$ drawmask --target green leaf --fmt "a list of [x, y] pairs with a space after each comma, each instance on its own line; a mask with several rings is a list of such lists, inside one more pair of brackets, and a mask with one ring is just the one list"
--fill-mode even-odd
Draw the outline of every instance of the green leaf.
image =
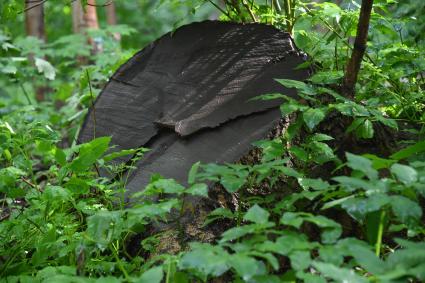
[[391, 204], [393, 213], [399, 219], [401, 223], [403, 223], [407, 225], [411, 225], [418, 222], [422, 216], [422, 210], [420, 206], [415, 202], [403, 196], [390, 196], [391, 200]]
[[111, 153], [104, 156], [103, 159], [106, 162], [108, 162], [117, 158], [129, 155], [133, 155], [138, 152], [145, 152], [149, 150], [144, 148], [140, 148], [138, 149], [127, 149]]
[[270, 215], [270, 213], [256, 204], [250, 208], [244, 216], [244, 218], [246, 221], [250, 221], [255, 223], [262, 224], [267, 223]]
[[316, 91], [314, 89], [303, 82], [294, 80], [284, 79], [274, 79], [278, 82], [284, 86], [288, 88], [295, 88], [301, 92], [306, 93], [304, 94], [312, 95], [316, 94]]
[[362, 156], [372, 161], [372, 167], [377, 170], [385, 168], [389, 168], [396, 160], [387, 159], [381, 158], [375, 155], [371, 154], [364, 154]]
[[176, 181], [173, 179], [163, 179], [161, 178], [154, 181], [149, 184], [148, 185], [144, 191], [145, 196], [146, 195], [155, 195], [160, 193], [171, 194], [181, 194], [184, 192], [185, 188]]
[[53, 186], [49, 185], [44, 189], [43, 196], [44, 198], [49, 201], [62, 202], [69, 200], [71, 195], [70, 194], [67, 190], [59, 186]]
[[266, 274], [266, 270], [264, 265], [262, 262], [258, 261], [253, 258], [246, 255], [238, 254], [236, 254], [231, 256], [230, 262], [231, 266], [235, 269], [237, 274], [242, 277], [246, 282], [256, 275], [262, 275]]
[[367, 283], [368, 281], [367, 279], [360, 276], [355, 273], [354, 269], [351, 269], [341, 268], [329, 263], [315, 262], [311, 264], [321, 273], [325, 276], [333, 279], [338, 282], [342, 281], [348, 283]]
[[133, 282], [142, 283], [158, 283], [162, 282], [163, 274], [163, 270], [162, 266], [158, 266], [160, 267], [155, 267], [150, 269], [145, 272], [137, 279]]
[[410, 185], [418, 180], [418, 173], [416, 170], [409, 166], [396, 163], [391, 166], [391, 171], [397, 178], [400, 181], [406, 185]]
[[178, 264], [180, 269], [193, 269], [201, 273], [205, 278], [210, 275], [217, 277], [221, 275], [227, 271], [230, 267], [229, 260], [230, 256], [225, 250], [218, 246], [212, 246], [208, 244], [199, 243], [191, 244], [192, 250], [184, 254], [180, 260]]
[[347, 161], [347, 165], [351, 168], [355, 170], [357, 170], [365, 174], [371, 180], [376, 180], [378, 177], [378, 172], [372, 166], [372, 161], [364, 157], [357, 155], [352, 154], [347, 152], [346, 155]]
[[348, 191], [354, 191], [357, 189], [363, 189], [369, 191], [373, 191], [375, 187], [374, 184], [369, 181], [368, 181], [353, 177], [342, 176], [338, 176], [331, 179], [341, 184], [341, 186], [347, 190]]
[[65, 166], [66, 164], [66, 156], [63, 150], [59, 149], [60, 148], [55, 148], [55, 158], [56, 162], [62, 166]]
[[38, 72], [43, 73], [46, 78], [50, 80], [54, 80], [56, 75], [55, 69], [53, 67], [49, 62], [43, 59], [35, 57], [35, 64], [38, 70]]
[[289, 256], [291, 263], [291, 265], [294, 270], [301, 271], [307, 269], [311, 263], [311, 260], [310, 251], [307, 251], [303, 250], [301, 251], [296, 251], [292, 252]]
[[222, 219], [225, 218], [230, 219], [234, 219], [235, 217], [235, 216], [231, 210], [227, 208], [224, 208], [220, 207], [208, 214], [207, 218], [204, 223], [203, 226], [205, 226], [214, 221], [218, 219]]
[[208, 187], [206, 184], [202, 184], [198, 183], [193, 185], [185, 191], [188, 194], [193, 195], [200, 196], [208, 198]]
[[100, 211], [92, 216], [88, 217], [87, 222], [87, 228], [86, 232], [90, 239], [96, 243], [100, 248], [104, 248], [114, 239], [121, 234], [123, 228], [122, 213], [121, 211]]
[[267, 229], [274, 226], [274, 223], [268, 222], [266, 223], [256, 224], [252, 224], [241, 226], [234, 227], [225, 231], [222, 235], [222, 237], [220, 241], [220, 243], [222, 243], [234, 240], [242, 237], [249, 234], [253, 234], [259, 232], [263, 232]]
[[312, 77], [311, 76], [308, 80], [315, 84], [333, 84], [338, 82], [343, 76], [344, 75], [342, 71], [327, 71], [325, 72], [323, 71], [315, 73]]
[[421, 141], [411, 146], [409, 146], [391, 155], [390, 158], [398, 160], [405, 159], [417, 153], [425, 151], [425, 141]]
[[315, 190], [326, 190], [330, 186], [328, 182], [324, 181], [321, 179], [299, 178], [298, 177], [298, 182], [303, 189], [307, 189], [311, 188]]
[[194, 163], [191, 168], [188, 175], [188, 184], [194, 184], [196, 179], [196, 175], [198, 171], [200, 166], [200, 162], [199, 161], [195, 163]]
[[280, 222], [281, 224], [292, 226], [299, 229], [304, 221], [312, 223], [323, 229], [322, 236], [322, 241], [325, 243], [332, 243], [336, 241], [340, 236], [342, 232], [342, 229], [339, 223], [320, 215], [316, 216], [309, 213], [299, 212], [296, 213], [292, 212], [287, 212], [281, 217]]
[[326, 114], [326, 110], [323, 108], [309, 108], [309, 109], [303, 112], [303, 117], [304, 121], [309, 129], [312, 130], [313, 130], [315, 126], [316, 126], [325, 118]]
[[229, 175], [225, 175], [221, 177], [220, 182], [223, 186], [229, 193], [233, 193], [240, 189], [244, 184], [245, 182], [245, 178], [241, 178], [237, 176]]
[[360, 117], [362, 118], [355, 118], [348, 128], [346, 129], [346, 133], [349, 133], [356, 130], [359, 126], [365, 122], [366, 118]]
[[366, 119], [360, 126], [356, 128], [355, 132], [357, 137], [359, 138], [368, 139], [372, 138], [374, 135], [374, 131], [372, 122], [368, 119]]
[[349, 198], [344, 201], [340, 206], [345, 210], [352, 216], [358, 220], [364, 218], [368, 214], [380, 210], [385, 206], [391, 202], [391, 199], [385, 194], [374, 194], [369, 197], [365, 198]]
[[109, 137], [102, 137], [94, 140], [88, 143], [82, 144], [80, 148], [78, 157], [73, 160], [70, 165], [70, 169], [76, 172], [83, 172], [90, 168], [96, 161], [98, 159], [105, 153], [108, 148], [111, 138]]

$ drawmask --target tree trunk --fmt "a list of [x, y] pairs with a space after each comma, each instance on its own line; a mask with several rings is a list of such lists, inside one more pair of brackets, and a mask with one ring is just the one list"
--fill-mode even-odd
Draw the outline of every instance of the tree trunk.
[[[25, 0], [25, 24], [26, 32], [27, 36], [32, 36], [37, 38], [45, 42], [46, 38], [45, 32], [44, 17], [44, 9], [43, 0]], [[46, 87], [35, 87], [36, 99], [38, 101], [43, 101], [46, 90]], [[33, 61], [33, 55], [29, 55], [29, 61]]]
[[348, 98], [353, 99], [355, 94], [355, 86], [363, 57], [366, 49], [367, 40], [369, 24], [370, 20], [371, 12], [373, 4], [373, 0], [363, 0], [360, 10], [360, 14], [358, 23], [356, 36], [354, 46], [351, 57], [346, 66], [345, 75], [342, 88], [343, 94]]
[[33, 36], [45, 41], [45, 37], [44, 16], [44, 9], [42, 0], [25, 0], [25, 18], [26, 32], [28, 36]]
[[[114, 1], [111, 1], [106, 7], [107, 24], [113, 26], [113, 25], [117, 25], [117, 20], [115, 6]], [[122, 36], [118, 33], [114, 33], [114, 38], [118, 41], [120, 41], [121, 37]]]
[[[99, 29], [99, 27], [96, 9], [96, 4], [95, 0], [87, 0], [87, 5], [84, 10], [80, 0], [76, 0], [72, 2], [72, 9], [73, 31], [75, 33], [85, 33], [87, 29]], [[88, 37], [88, 41], [92, 48], [92, 53], [95, 54], [102, 50], [101, 42], [97, 41], [94, 38]]]

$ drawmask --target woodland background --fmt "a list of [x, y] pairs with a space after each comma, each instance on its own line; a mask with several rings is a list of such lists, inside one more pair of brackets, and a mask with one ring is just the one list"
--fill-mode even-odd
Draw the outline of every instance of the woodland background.
[[[0, 5], [0, 279], [7, 282], [298, 282], [420, 282], [425, 280], [424, 205], [425, 190], [424, 93], [424, 62], [425, 2], [421, 0], [307, 1], [294, 0], [272, 1], [231, 1], [175, 0], [101, 1], [5, 0]], [[132, 207], [126, 207], [123, 201], [125, 177], [111, 181], [98, 175], [99, 166], [119, 175], [125, 165], [111, 166], [108, 162], [121, 155], [135, 154], [134, 162], [143, 157], [143, 148], [112, 154], [106, 153], [110, 146], [108, 138], [99, 138], [85, 144], [76, 144], [76, 137], [85, 114], [108, 79], [118, 67], [149, 42], [185, 23], [215, 18], [240, 22], [262, 22], [291, 33], [298, 47], [309, 55], [309, 60], [301, 67], [314, 69], [314, 75], [305, 82], [281, 81], [285, 86], [297, 88], [301, 100], [288, 99], [281, 107], [282, 115], [290, 117], [290, 124], [283, 136], [255, 143], [263, 151], [259, 164], [195, 164], [188, 174], [189, 188], [155, 175], [146, 190], [138, 195], [143, 201]], [[153, 224], [190, 209], [183, 200], [186, 195], [209, 196], [205, 180], [215, 180], [225, 193], [236, 198], [237, 208], [220, 207], [203, 219], [200, 228], [222, 227], [226, 230], [203, 242], [177, 225], [176, 230], [150, 233]], [[362, 65], [359, 74], [350, 82], [350, 60], [359, 48], [354, 43], [361, 29], [365, 33], [366, 53], [353, 60]], [[370, 19], [359, 19], [359, 12], [369, 4], [371, 11]], [[270, 191], [259, 195], [255, 187], [266, 183]], [[159, 195], [160, 202], [147, 202], [145, 195]]]

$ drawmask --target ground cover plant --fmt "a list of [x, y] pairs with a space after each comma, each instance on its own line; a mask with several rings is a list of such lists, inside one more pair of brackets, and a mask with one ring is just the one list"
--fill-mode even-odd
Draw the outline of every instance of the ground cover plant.
[[[13, 26], [24, 26], [25, 5], [22, 0], [1, 2], [0, 56], [0, 280], [6, 282], [326, 282], [420, 282], [425, 280], [425, 217], [423, 211], [425, 202], [424, 79], [423, 2], [418, 0], [402, 1], [384, 0], [376, 1], [200, 1], [159, 1], [136, 1], [132, 4], [116, 1], [117, 14], [126, 25], [102, 25], [104, 11], [99, 13], [101, 28], [70, 35], [72, 7], [68, 2], [43, 1], [46, 17], [57, 23], [58, 28], [46, 21], [47, 41], [28, 36]], [[254, 143], [261, 151], [257, 161], [234, 164], [194, 164], [188, 175], [188, 187], [155, 174], [146, 189], [136, 194], [133, 207], [125, 204], [126, 175], [121, 173], [132, 169], [148, 149], [142, 148], [109, 153], [110, 137], [100, 137], [84, 144], [77, 144], [76, 139], [83, 117], [110, 75], [138, 49], [175, 23], [180, 24], [181, 16], [194, 13], [200, 17], [218, 15], [222, 21], [259, 22], [273, 25], [292, 34], [298, 47], [310, 58], [298, 68], [313, 69], [313, 75], [305, 82], [275, 79], [284, 86], [297, 89], [299, 99], [288, 98], [284, 93], [258, 94], [258, 99], [281, 97], [286, 101], [280, 108], [287, 125], [282, 135]], [[181, 226], [176, 226], [177, 236], [172, 242], [168, 231], [153, 229], [161, 223], [176, 221], [193, 209], [185, 201], [186, 197], [212, 198], [210, 181], [230, 199], [203, 219], [200, 229], [219, 231], [205, 241], [196, 240]], [[373, 3], [367, 35], [367, 44], [353, 92], [347, 91], [347, 65], [355, 48], [361, 4]], [[138, 25], [151, 18], [157, 25], [146, 38], [139, 38]], [[95, 7], [100, 12], [110, 2], [81, 1], [84, 8]], [[110, 161], [125, 155], [134, 156], [130, 163], [111, 165]], [[132, 14], [134, 7], [143, 8], [140, 21]], [[101, 43], [101, 52], [93, 53], [93, 41]], [[118, 177], [111, 179], [100, 176], [99, 172], [107, 172]], [[153, 9], [163, 9], [158, 18], [153, 18]], [[60, 12], [70, 21], [58, 20]]]

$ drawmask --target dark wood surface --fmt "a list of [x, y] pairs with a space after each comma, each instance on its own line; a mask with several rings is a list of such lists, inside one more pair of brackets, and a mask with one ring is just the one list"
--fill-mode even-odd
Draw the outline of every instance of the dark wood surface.
[[[304, 80], [308, 75], [307, 70], [294, 70], [305, 59], [296, 49], [289, 35], [270, 26], [259, 24], [239, 24], [214, 21], [205, 21], [184, 26], [152, 43], [134, 56], [113, 75], [95, 103], [95, 111], [90, 110], [87, 116], [79, 137], [79, 142], [85, 142], [99, 136], [112, 136], [112, 144], [116, 145], [115, 150], [134, 148], [146, 146], [152, 149], [137, 165], [138, 169], [130, 176], [128, 187], [133, 192], [144, 188], [152, 173], [159, 173], [168, 178], [173, 178], [185, 184], [188, 171], [194, 162], [233, 162], [249, 151], [252, 142], [266, 137], [268, 132], [276, 125], [280, 117], [279, 106], [283, 101], [249, 101], [260, 94], [280, 92], [293, 97], [297, 96], [294, 89], [287, 89], [276, 82], [273, 78], [282, 78]], [[126, 161], [132, 156], [128, 156], [118, 161]], [[96, 124], [93, 118], [94, 111], [96, 118]]]

